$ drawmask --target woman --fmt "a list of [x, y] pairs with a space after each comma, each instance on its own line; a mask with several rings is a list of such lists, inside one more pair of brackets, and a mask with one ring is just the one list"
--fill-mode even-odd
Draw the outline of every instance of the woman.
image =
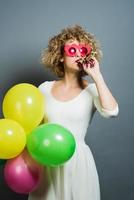
[[[29, 195], [29, 200], [100, 200], [100, 192], [98, 176], [94, 160], [90, 149], [86, 144], [84, 140], [88, 126], [92, 119], [94, 112], [97, 110], [103, 117], [108, 118], [117, 116], [119, 111], [118, 104], [116, 100], [111, 93], [104, 80], [99, 66], [99, 62], [102, 54], [97, 41], [93, 35], [87, 32], [80, 26], [77, 25], [72, 27], [68, 27], [64, 29], [57, 35], [50, 39], [48, 47], [42, 54], [42, 62], [54, 72], [59, 78], [59, 80], [47, 81], [41, 84], [39, 88], [46, 98], [46, 106], [47, 120], [45, 117], [46, 122], [51, 122], [59, 124], [67, 128], [71, 131], [75, 138], [77, 146], [76, 150], [72, 158], [62, 166], [54, 167], [56, 168], [47, 167], [47, 173], [48, 181], [46, 184], [46, 175], [42, 176], [42, 181], [37, 190]], [[82, 77], [86, 75], [89, 76], [93, 79], [94, 83], [90, 83]]]

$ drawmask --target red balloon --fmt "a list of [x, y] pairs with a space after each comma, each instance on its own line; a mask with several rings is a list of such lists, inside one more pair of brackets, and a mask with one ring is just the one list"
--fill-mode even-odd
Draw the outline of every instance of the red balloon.
[[7, 161], [4, 168], [4, 174], [5, 180], [7, 184], [14, 192], [23, 194], [27, 194], [35, 190], [39, 184], [41, 177], [41, 173], [43, 169], [44, 168], [40, 165], [36, 163], [37, 162], [33, 160], [27, 152], [26, 150], [21, 154], [15, 158], [8, 160]]

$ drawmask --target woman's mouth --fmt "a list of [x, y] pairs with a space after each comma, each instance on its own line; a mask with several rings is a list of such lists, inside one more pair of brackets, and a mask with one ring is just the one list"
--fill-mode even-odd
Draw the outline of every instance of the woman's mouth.
[[94, 68], [95, 62], [93, 58], [88, 59], [85, 57], [86, 58], [81, 58], [75, 61], [80, 69], [82, 69], [84, 64], [85, 65], [88, 67], [89, 65], [91, 69], [93, 66]]
[[75, 61], [80, 69], [84, 68], [83, 67], [83, 63], [82, 59], [79, 59]]

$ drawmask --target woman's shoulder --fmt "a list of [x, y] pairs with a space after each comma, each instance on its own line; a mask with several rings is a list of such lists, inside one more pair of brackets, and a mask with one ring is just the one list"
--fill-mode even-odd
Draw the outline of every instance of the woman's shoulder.
[[87, 87], [88, 88], [90, 93], [94, 96], [98, 96], [98, 91], [95, 83], [89, 83]]
[[89, 88], [93, 89], [91, 88], [95, 88], [95, 83], [91, 83], [87, 80], [83, 79], [83, 83], [85, 88], [89, 87]]
[[95, 83], [94, 82], [90, 82], [87, 80], [83, 80], [84, 88], [86, 88], [92, 96], [98, 96], [98, 91]]
[[47, 90], [45, 89], [50, 87], [50, 86], [54, 81], [55, 80], [51, 81], [46, 81], [40, 84], [38, 87], [40, 90]]

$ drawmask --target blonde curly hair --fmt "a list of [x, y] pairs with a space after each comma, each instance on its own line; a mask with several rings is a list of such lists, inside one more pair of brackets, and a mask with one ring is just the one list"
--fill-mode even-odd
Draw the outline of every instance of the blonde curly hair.
[[[56, 75], [61, 78], [64, 77], [64, 69], [63, 62], [61, 62], [61, 60], [63, 56], [64, 51], [63, 51], [65, 43], [69, 40], [71, 39], [75, 40], [75, 39], [80, 42], [85, 42], [85, 43], [90, 45], [95, 53], [95, 58], [99, 61], [101, 60], [102, 56], [102, 51], [101, 51], [99, 42], [96, 39], [94, 35], [88, 32], [79, 25], [73, 25], [75, 26], [65, 28], [58, 34], [54, 36], [49, 40], [48, 46], [45, 50], [44, 48], [41, 55], [41, 63], [51, 70]], [[86, 72], [82, 71], [81, 76], [81, 77], [87, 75]]]

